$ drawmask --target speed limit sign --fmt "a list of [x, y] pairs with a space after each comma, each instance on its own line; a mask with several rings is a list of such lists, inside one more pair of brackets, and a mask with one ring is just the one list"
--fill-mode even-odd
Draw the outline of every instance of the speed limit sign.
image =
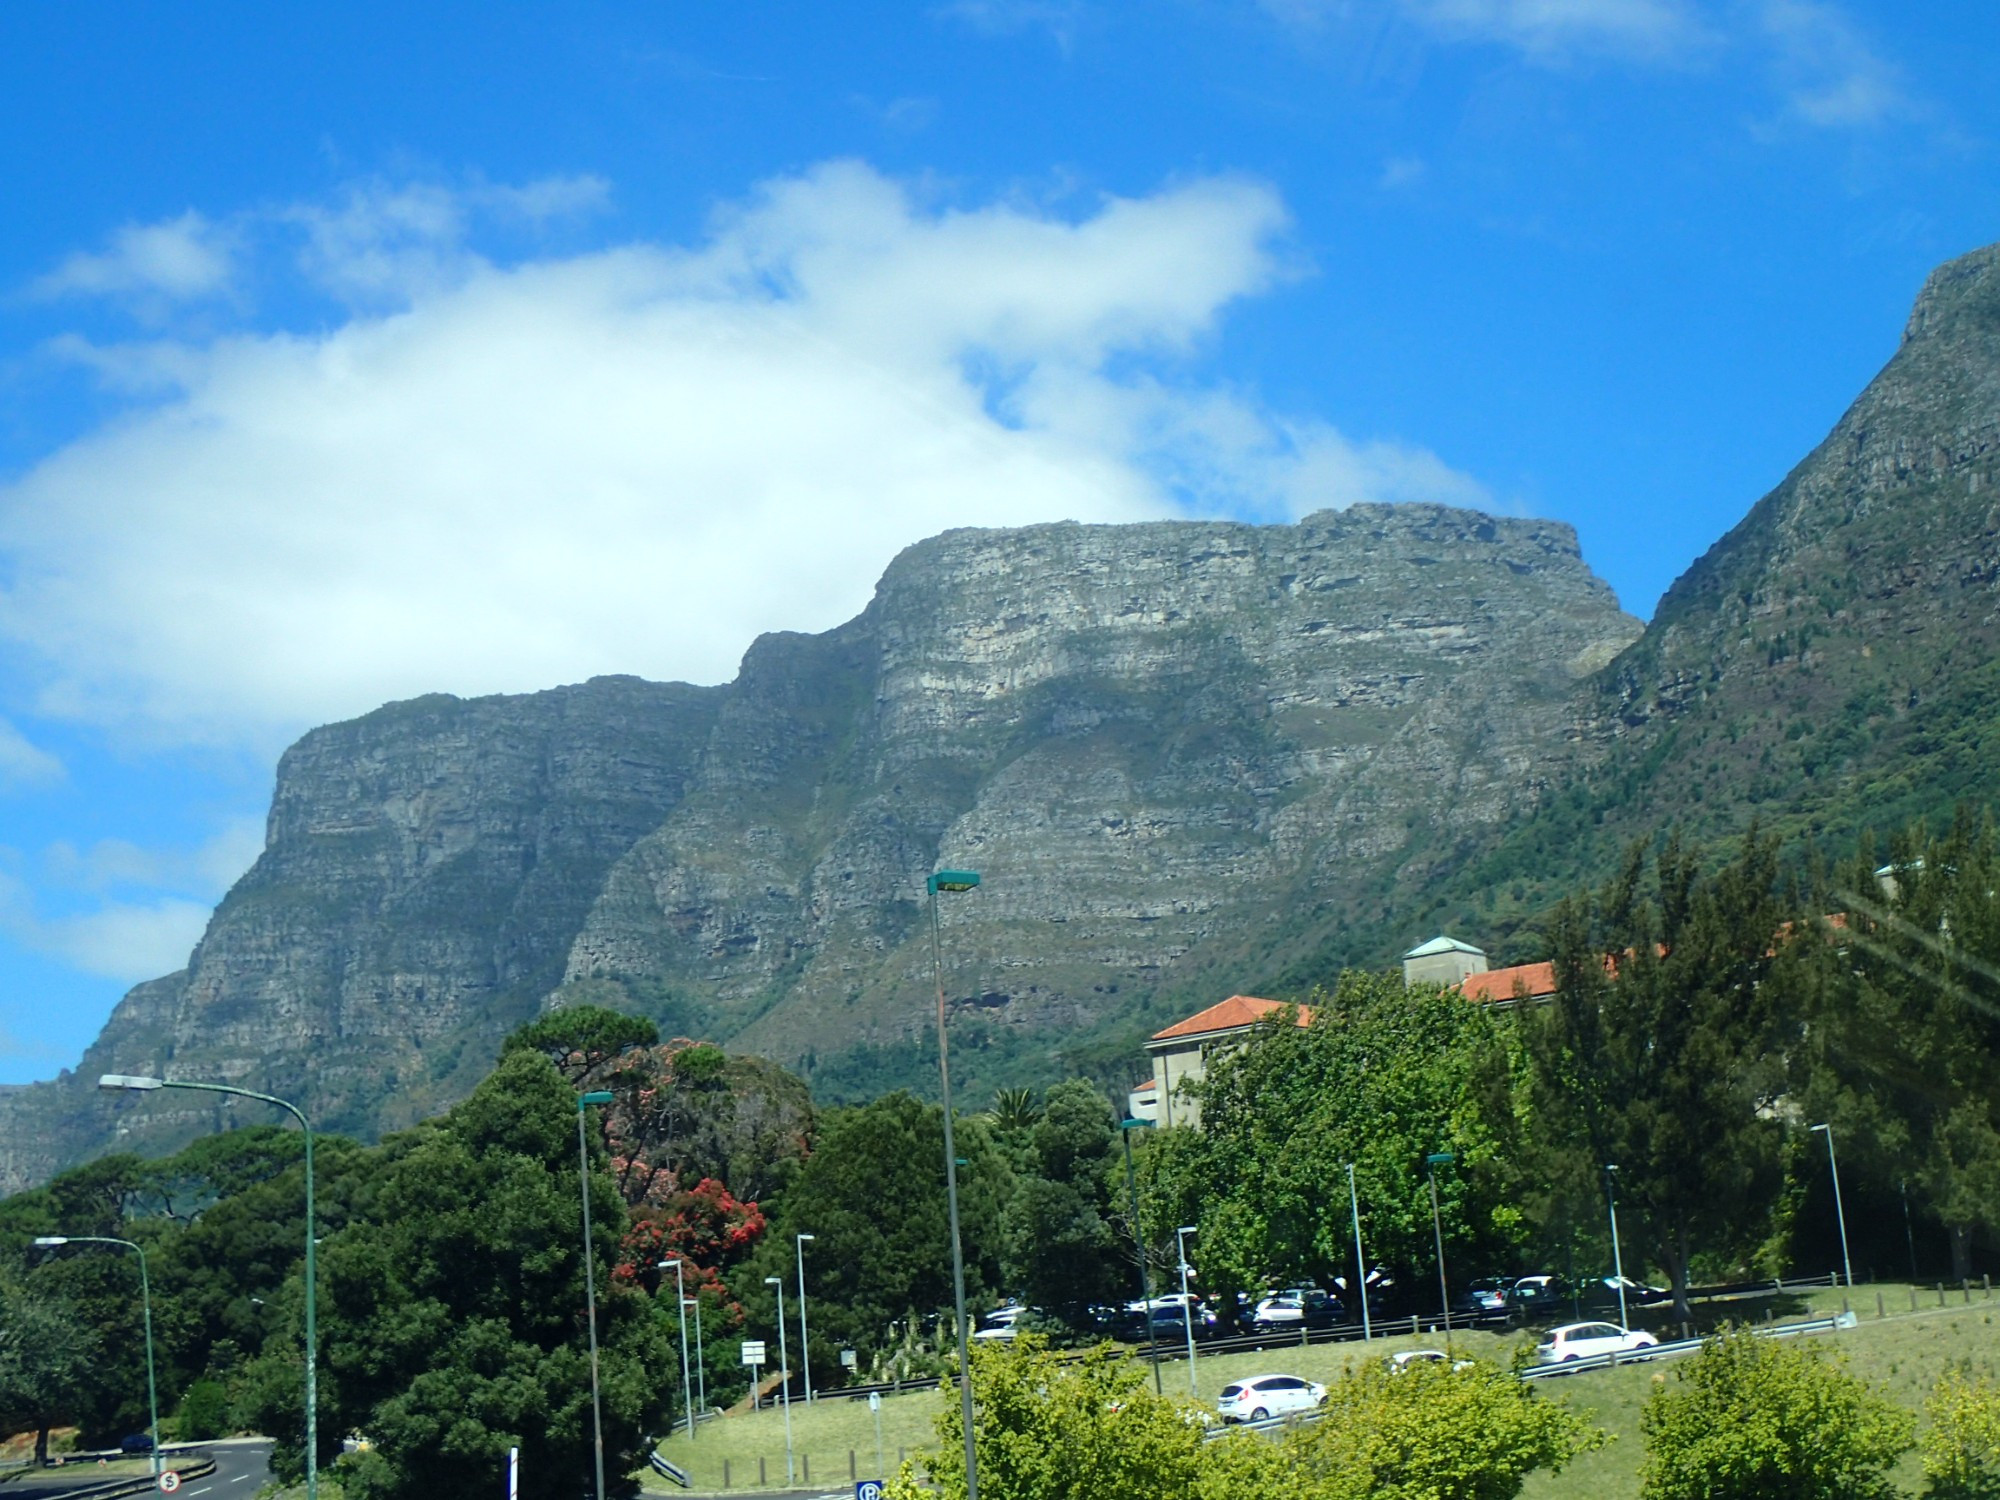
[[161, 1492], [167, 1494], [172, 1494], [180, 1487], [181, 1481], [179, 1474], [171, 1470], [165, 1470], [158, 1477], [158, 1486]]

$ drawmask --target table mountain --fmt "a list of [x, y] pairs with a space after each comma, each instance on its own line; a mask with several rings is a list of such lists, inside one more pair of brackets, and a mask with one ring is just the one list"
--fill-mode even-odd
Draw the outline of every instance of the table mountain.
[[544, 1004], [595, 998], [804, 1068], [824, 1092], [870, 1093], [920, 1056], [931, 976], [923, 879], [938, 864], [977, 867], [987, 882], [946, 909], [947, 984], [966, 1017], [970, 1077], [1052, 1069], [1051, 1054], [1161, 1000], [1204, 950], [1394, 881], [1405, 850], [1430, 825], [1493, 830], [1523, 806], [1565, 735], [1575, 686], [1639, 635], [1561, 525], [1424, 506], [1359, 506], [1282, 527], [1186, 522], [949, 532], [902, 553], [859, 618], [822, 635], [771, 634], [753, 644], [734, 683], [711, 689], [615, 678], [518, 698], [423, 698], [308, 734], [281, 761], [264, 854], [223, 901], [185, 971], [134, 988], [72, 1078], [0, 1093], [0, 1176], [14, 1187], [110, 1140], [164, 1146], [238, 1108], [193, 1095], [110, 1101], [85, 1086], [99, 1071], [158, 1072], [243, 1083], [300, 1100], [323, 1126], [371, 1136], [460, 1097], [491, 1062], [501, 1037]]
[[1601, 874], [1623, 842], [1677, 822], [1698, 839], [1732, 837], [1752, 820], [1833, 847], [2000, 789], [2000, 246], [1934, 272], [1891, 360], [1819, 446], [1673, 586], [1643, 635], [1584, 564], [1567, 527], [1431, 507], [1359, 506], [1272, 528], [1209, 523], [948, 532], [900, 555], [862, 616], [824, 635], [767, 635], [722, 688], [608, 679], [518, 698], [416, 700], [309, 734], [283, 758], [265, 854], [222, 903], [186, 971], [135, 987], [72, 1078], [0, 1091], [0, 1187], [15, 1188], [111, 1143], [167, 1147], [231, 1111], [163, 1096], [111, 1102], [86, 1086], [98, 1072], [151, 1070], [247, 1083], [302, 1099], [324, 1125], [372, 1136], [463, 1095], [511, 1027], [544, 1005], [594, 999], [802, 1067], [823, 1097], [862, 1097], [925, 1075], [929, 958], [923, 876], [940, 864], [979, 868], [987, 883], [944, 906], [946, 981], [970, 1084], [1130, 1073], [1139, 1037], [1169, 1013], [1235, 990], [1300, 988], [1351, 960], [1378, 964], [1444, 926], [1518, 958], [1551, 897]]

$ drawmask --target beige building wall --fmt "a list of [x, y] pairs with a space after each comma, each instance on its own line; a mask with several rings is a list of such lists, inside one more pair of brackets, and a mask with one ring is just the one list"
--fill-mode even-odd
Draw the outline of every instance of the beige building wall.
[[1199, 1126], [1199, 1106], [1197, 1102], [1178, 1093], [1179, 1084], [1190, 1079], [1200, 1080], [1204, 1071], [1203, 1047], [1196, 1044], [1154, 1051], [1152, 1060], [1155, 1083], [1160, 1100], [1159, 1123], [1163, 1126]]

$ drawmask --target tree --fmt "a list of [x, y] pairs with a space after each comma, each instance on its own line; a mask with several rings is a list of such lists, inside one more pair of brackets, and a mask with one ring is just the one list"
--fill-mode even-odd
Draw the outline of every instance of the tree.
[[1678, 1365], [1673, 1383], [1659, 1388], [1640, 1414], [1646, 1453], [1642, 1470], [1642, 1500], [1860, 1500], [1891, 1494], [1887, 1470], [1913, 1445], [1913, 1416], [1839, 1366], [1820, 1349], [1800, 1341], [1777, 1341], [1740, 1329], [1709, 1340], [1699, 1353]]
[[1075, 1324], [1090, 1304], [1118, 1298], [1129, 1282], [1119, 1240], [1109, 1220], [1115, 1193], [1106, 1177], [1113, 1161], [1113, 1122], [1106, 1101], [1088, 1082], [1070, 1079], [1049, 1089], [1046, 1106], [1027, 1130], [1029, 1175], [1023, 1176], [1003, 1217], [1004, 1266], [1011, 1291]]
[[1348, 972], [1331, 993], [1314, 996], [1312, 1024], [1300, 1028], [1289, 1009], [1264, 1018], [1246, 1041], [1212, 1060], [1198, 1089], [1203, 1126], [1167, 1130], [1145, 1147], [1148, 1233], [1164, 1243], [1178, 1224], [1196, 1223], [1203, 1289], [1229, 1306], [1235, 1293], [1278, 1281], [1323, 1280], [1345, 1271], [1352, 1261], [1347, 1165], [1354, 1162], [1369, 1256], [1408, 1271], [1436, 1267], [1425, 1158], [1448, 1150], [1457, 1160], [1436, 1176], [1446, 1237], [1453, 1251], [1490, 1263], [1510, 1260], [1527, 1229], [1517, 1206], [1513, 1055], [1507, 1022], [1449, 990], [1404, 986], [1400, 976]]
[[[1201, 1466], [1202, 1433], [1176, 1402], [1152, 1394], [1142, 1367], [1105, 1345], [1078, 1358], [1058, 1359], [1032, 1334], [1011, 1341], [984, 1343], [973, 1350], [974, 1434], [981, 1496], [988, 1500], [1154, 1500], [1193, 1493]], [[955, 1387], [943, 1387], [936, 1422], [937, 1446], [917, 1456], [930, 1478], [929, 1491], [915, 1481], [916, 1464], [907, 1464], [889, 1485], [890, 1500], [922, 1500], [931, 1492], [956, 1500], [967, 1495], [961, 1405]]]
[[1031, 1131], [1041, 1118], [1042, 1110], [1035, 1100], [1034, 1091], [1026, 1086], [997, 1089], [991, 1113], [995, 1129], [1002, 1133]]
[[1878, 888], [1871, 853], [1837, 874], [1826, 898], [1846, 913], [1838, 944], [1822, 943], [1821, 984], [1800, 1056], [1803, 1094], [1816, 1118], [1834, 1120], [1841, 1133], [1843, 1165], [1892, 1187], [1903, 1177], [1919, 1190], [1949, 1231], [1953, 1279], [1968, 1277], [1974, 1232], [2000, 1232], [2000, 894], [2000, 838], [1991, 822], [1962, 813], [1948, 834], [1935, 838], [1915, 829], [1896, 841], [1887, 867], [1894, 874]]
[[1671, 838], [1653, 862], [1653, 885], [1647, 887], [1644, 846], [1631, 848], [1619, 874], [1594, 897], [1563, 902], [1550, 927], [1558, 994], [1550, 1004], [1525, 1014], [1522, 1025], [1535, 1083], [1536, 1118], [1552, 1147], [1544, 1161], [1577, 1170], [1571, 1193], [1594, 1202], [1603, 1166], [1616, 1164], [1621, 1226], [1671, 1276], [1678, 1315], [1687, 1318], [1690, 1269], [1696, 1253], [1742, 1251], [1757, 1240], [1776, 1195], [1782, 1134], [1777, 1105], [1785, 1090], [1782, 1061], [1805, 1007], [1818, 942], [1804, 939], [1797, 902], [1781, 882], [1775, 843], [1753, 830], [1730, 865], [1704, 877], [1693, 853]]
[[634, 1207], [665, 1201], [707, 1179], [720, 1182], [742, 1201], [754, 1202], [784, 1185], [806, 1154], [815, 1128], [810, 1093], [802, 1080], [779, 1065], [757, 1057], [731, 1056], [715, 1045], [679, 1039], [664, 1044], [629, 1048], [590, 1067], [577, 1079], [578, 1088], [608, 1088], [617, 1097], [600, 1119], [622, 1195]]
[[1607, 1436], [1558, 1403], [1546, 1399], [1507, 1370], [1488, 1364], [1417, 1364], [1393, 1372], [1371, 1361], [1330, 1387], [1321, 1422], [1292, 1430], [1278, 1447], [1244, 1433], [1221, 1441], [1200, 1491], [1205, 1500], [1512, 1500], [1533, 1471], [1558, 1471], [1579, 1454], [1606, 1443]]
[[50, 1427], [76, 1419], [90, 1406], [104, 1379], [98, 1362], [102, 1344], [94, 1328], [69, 1303], [37, 1293], [16, 1281], [0, 1281], [0, 1421], [9, 1430], [33, 1429], [36, 1433], [35, 1458], [46, 1463]]
[[517, 1029], [503, 1042], [502, 1057], [521, 1050], [542, 1054], [571, 1081], [579, 1080], [593, 1069], [633, 1048], [650, 1046], [658, 1041], [658, 1030], [652, 1021], [594, 1005], [577, 1005], [550, 1011]]
[[1991, 1500], [2000, 1495], [2000, 1388], [1990, 1375], [1975, 1377], [1961, 1368], [1941, 1374], [1925, 1404], [1926, 1425], [1921, 1442], [1922, 1467], [1935, 1500]]
[[[543, 1054], [515, 1048], [471, 1096], [443, 1118], [384, 1142], [359, 1219], [326, 1243], [321, 1260], [324, 1363], [320, 1433], [332, 1445], [348, 1429], [368, 1432], [373, 1446], [352, 1465], [349, 1491], [369, 1498], [464, 1492], [482, 1473], [498, 1484], [509, 1446], [522, 1447], [523, 1493], [538, 1497], [571, 1496], [592, 1470], [592, 1427], [576, 1151], [576, 1095]], [[599, 1305], [597, 1318], [607, 1473], [623, 1476], [643, 1460], [645, 1432], [666, 1427], [675, 1383], [658, 1379], [675, 1355], [648, 1297], [610, 1277], [626, 1213], [599, 1152], [588, 1179]], [[285, 1436], [296, 1460], [296, 1349], [279, 1346], [259, 1361], [264, 1429]]]
[[[778, 1202], [772, 1231], [757, 1253], [740, 1290], [754, 1326], [775, 1331], [775, 1304], [761, 1278], [776, 1274], [792, 1284], [796, 1234], [815, 1235], [809, 1254], [812, 1343], [816, 1380], [835, 1374], [834, 1353], [843, 1346], [859, 1350], [865, 1363], [890, 1344], [890, 1322], [916, 1319], [953, 1305], [941, 1110], [899, 1090], [863, 1106], [828, 1114], [814, 1151]], [[962, 1160], [958, 1180], [968, 1298], [988, 1297], [999, 1284], [999, 1218], [1013, 1183], [981, 1120], [959, 1120], [954, 1138]], [[949, 1314], [940, 1326], [940, 1342], [951, 1342]]]

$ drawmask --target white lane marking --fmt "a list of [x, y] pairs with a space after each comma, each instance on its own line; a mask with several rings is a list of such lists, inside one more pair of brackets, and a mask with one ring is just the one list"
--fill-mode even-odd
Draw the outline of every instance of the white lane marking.
[[243, 1474], [232, 1477], [229, 1482], [233, 1483], [238, 1482], [242, 1482], [250, 1477], [248, 1474]]
[[199, 1489], [189, 1491], [190, 1496], [198, 1495], [207, 1493], [213, 1486], [205, 1486]]

